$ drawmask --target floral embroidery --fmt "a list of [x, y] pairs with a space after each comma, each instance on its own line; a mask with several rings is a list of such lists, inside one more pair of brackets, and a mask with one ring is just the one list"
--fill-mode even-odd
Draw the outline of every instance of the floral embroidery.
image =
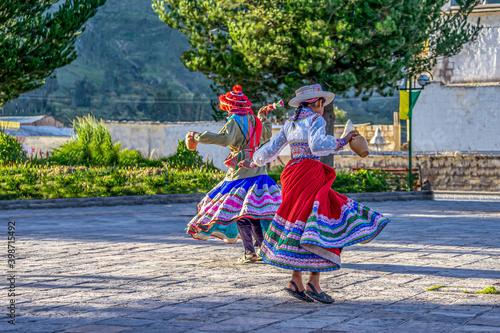
[[321, 158], [313, 155], [309, 147], [309, 146], [308, 142], [304, 141], [296, 141], [290, 143], [291, 152], [292, 156], [292, 160], [297, 160], [291, 163], [294, 164], [298, 162], [303, 159], [313, 159], [318, 160]]

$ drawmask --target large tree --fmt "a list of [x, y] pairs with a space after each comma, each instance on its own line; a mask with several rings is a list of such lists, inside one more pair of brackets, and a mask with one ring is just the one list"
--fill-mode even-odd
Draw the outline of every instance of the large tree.
[[83, 24], [96, 13], [98, 7], [104, 4], [106, 0], [1, 0], [0, 5], [0, 54], [0, 107], [12, 99], [17, 97], [21, 94], [35, 89], [44, 84], [45, 80], [56, 69], [72, 62], [77, 56], [74, 44], [78, 35], [84, 30]]
[[259, 103], [272, 100], [277, 95], [283, 98], [289, 98], [297, 87], [316, 82], [337, 93], [345, 93], [353, 87], [358, 94], [369, 97], [374, 91], [384, 95], [392, 92], [408, 70], [415, 74], [431, 69], [439, 56], [450, 56], [459, 52], [464, 44], [475, 39], [481, 26], [467, 23], [467, 16], [481, 0], [456, 0], [460, 7], [457, 11], [443, 11], [446, 0], [249, 0], [153, 0], [153, 8], [162, 20], [188, 37], [191, 48], [184, 53], [181, 60], [190, 70], [202, 72], [215, 81], [221, 91], [229, 89], [235, 83], [242, 85], [252, 101]]

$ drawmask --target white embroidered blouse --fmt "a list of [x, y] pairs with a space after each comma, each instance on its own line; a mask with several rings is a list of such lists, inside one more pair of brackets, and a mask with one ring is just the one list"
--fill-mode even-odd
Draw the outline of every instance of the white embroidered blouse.
[[293, 116], [286, 121], [280, 132], [273, 136], [270, 141], [261, 147], [253, 156], [253, 161], [256, 165], [261, 166], [274, 160], [288, 143], [291, 149], [292, 156], [292, 160], [299, 161], [303, 159], [315, 159], [319, 160], [320, 156], [325, 156], [341, 150], [345, 144], [343, 139], [337, 140], [333, 135], [326, 135], [326, 122], [322, 116], [314, 112], [308, 108], [303, 108], [298, 120], [293, 121]]

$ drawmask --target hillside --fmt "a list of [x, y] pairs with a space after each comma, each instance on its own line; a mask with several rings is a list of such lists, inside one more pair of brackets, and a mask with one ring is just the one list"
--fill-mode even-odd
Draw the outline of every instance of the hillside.
[[[78, 58], [68, 66], [58, 69], [42, 88], [26, 94], [6, 105], [0, 113], [17, 115], [51, 114], [68, 123], [77, 115], [92, 113], [100, 118], [115, 120], [189, 121], [211, 120], [212, 109], [210, 103], [216, 97], [210, 88], [210, 82], [203, 74], [189, 72], [179, 60], [181, 53], [189, 47], [186, 38], [176, 30], [171, 29], [161, 22], [151, 8], [151, 0], [108, 0], [95, 16], [86, 23], [87, 29], [79, 37], [77, 42]], [[367, 102], [363, 102], [358, 98], [344, 98], [337, 97], [335, 104], [348, 112], [347, 116], [355, 122], [392, 123], [392, 112], [397, 110], [398, 98], [384, 98], [376, 97]]]

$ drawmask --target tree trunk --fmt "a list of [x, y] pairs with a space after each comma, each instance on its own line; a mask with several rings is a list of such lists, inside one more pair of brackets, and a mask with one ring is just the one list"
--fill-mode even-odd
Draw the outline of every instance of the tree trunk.
[[[326, 134], [329, 135], [334, 135], [335, 116], [333, 103], [329, 103], [331, 104], [325, 106], [323, 116], [327, 123], [326, 128]], [[333, 167], [334, 162], [334, 158], [332, 154], [329, 155], [321, 157], [321, 162], [326, 164], [331, 167]]]

